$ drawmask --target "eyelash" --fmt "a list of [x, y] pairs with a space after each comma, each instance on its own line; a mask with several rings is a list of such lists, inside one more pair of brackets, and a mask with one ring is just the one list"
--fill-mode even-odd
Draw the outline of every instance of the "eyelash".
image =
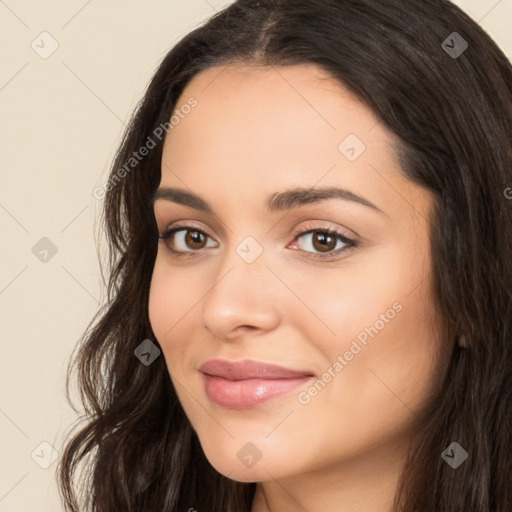
[[[310, 226], [306, 226], [305, 230], [296, 232], [292, 235], [294, 236], [293, 243], [301, 237], [311, 233], [316, 233], [318, 232], [332, 236], [346, 244], [346, 247], [324, 254], [305, 251], [312, 259], [321, 260], [333, 258], [341, 253], [354, 249], [358, 246], [358, 242], [352, 239], [332, 228], [328, 227], [323, 228], [319, 227]], [[175, 233], [181, 231], [195, 231], [201, 233], [207, 237], [212, 238], [204, 231], [190, 225], [177, 225], [158, 235], [158, 239], [167, 240]], [[169, 250], [178, 257], [193, 257], [198, 253], [202, 252], [204, 249], [199, 250], [183, 251], [176, 250], [169, 247]]]

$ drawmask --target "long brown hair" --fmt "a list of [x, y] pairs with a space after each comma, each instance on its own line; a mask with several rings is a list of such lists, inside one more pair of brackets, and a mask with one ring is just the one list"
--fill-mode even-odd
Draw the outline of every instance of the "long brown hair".
[[[456, 336], [464, 335], [465, 346], [455, 345], [446, 374], [427, 420], [419, 429], [396, 495], [395, 509], [406, 512], [456, 511], [505, 512], [512, 510], [512, 193], [512, 68], [507, 58], [487, 34], [460, 9], [446, 0], [238, 0], [191, 32], [169, 51], [156, 71], [127, 128], [111, 169], [102, 218], [109, 247], [107, 301], [90, 322], [68, 370], [66, 395], [69, 401], [69, 379], [75, 370], [86, 422], [67, 441], [58, 467], [59, 487], [66, 511], [116, 512], [173, 511], [249, 512], [257, 484], [234, 482], [212, 469], [174, 391], [163, 356], [146, 366], [133, 353], [145, 338], [158, 345], [148, 318], [148, 292], [157, 250], [157, 228], [150, 200], [160, 182], [163, 138], [126, 173], [126, 163], [169, 118], [184, 87], [197, 73], [212, 66], [235, 63], [274, 66], [314, 63], [331, 73], [373, 110], [400, 141], [399, 155], [405, 177], [433, 192], [436, 200], [430, 235], [436, 302]], [[454, 441], [468, 452], [468, 460], [454, 470], [440, 455]]]

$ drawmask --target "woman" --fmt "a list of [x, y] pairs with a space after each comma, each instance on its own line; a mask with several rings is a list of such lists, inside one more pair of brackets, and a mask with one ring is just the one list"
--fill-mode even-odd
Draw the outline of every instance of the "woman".
[[[131, 121], [114, 162], [105, 195], [105, 224], [110, 250], [108, 304], [85, 335], [75, 362], [88, 422], [67, 444], [58, 468], [66, 510], [123, 511], [252, 511], [454, 511], [505, 512], [512, 508], [512, 303], [511, 299], [512, 73], [509, 61], [485, 32], [451, 2], [438, 0], [239, 0], [187, 35], [163, 60]], [[80, 506], [71, 479], [80, 462], [86, 464]]]

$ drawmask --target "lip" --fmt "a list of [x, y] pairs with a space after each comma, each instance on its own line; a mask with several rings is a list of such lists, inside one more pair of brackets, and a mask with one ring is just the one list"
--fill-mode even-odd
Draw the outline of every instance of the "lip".
[[211, 401], [223, 407], [233, 409], [244, 409], [251, 408], [289, 392], [305, 383], [315, 376], [309, 371], [294, 370], [277, 365], [250, 360], [238, 361], [231, 361], [219, 359], [206, 361], [200, 368], [203, 377], [205, 392]]

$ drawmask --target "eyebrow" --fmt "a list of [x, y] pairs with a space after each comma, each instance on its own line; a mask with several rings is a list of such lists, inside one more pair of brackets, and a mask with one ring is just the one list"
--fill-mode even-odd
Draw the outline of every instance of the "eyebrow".
[[[301, 188], [296, 188], [279, 193], [275, 193], [268, 197], [265, 205], [268, 212], [273, 213], [293, 209], [305, 205], [322, 201], [335, 199], [348, 201], [366, 206], [386, 216], [388, 215], [378, 207], [368, 200], [346, 189], [337, 187], [326, 187], [313, 189]], [[182, 189], [166, 187], [160, 187], [155, 193], [151, 201], [151, 206], [154, 206], [155, 202], [159, 200], [164, 200], [190, 207], [203, 212], [213, 214], [214, 212], [212, 207], [209, 203], [199, 196], [191, 192]]]

